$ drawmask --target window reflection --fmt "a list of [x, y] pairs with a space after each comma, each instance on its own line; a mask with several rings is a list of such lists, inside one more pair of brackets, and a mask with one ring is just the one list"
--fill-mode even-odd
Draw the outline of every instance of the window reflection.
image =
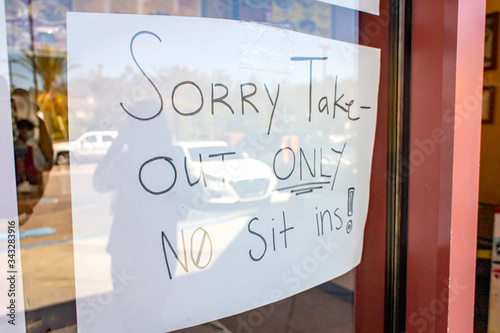
[[[75, 140], [69, 140], [66, 67], [66, 11], [207, 17], [263, 22], [292, 30], [323, 37], [354, 41], [357, 16], [354, 12], [316, 1], [294, 0], [212, 1], [190, 0], [167, 1], [153, 0], [124, 1], [54, 0], [45, 1], [25, 0], [6, 0], [6, 11], [12, 96], [18, 205], [22, 234], [25, 304], [28, 328], [38, 332], [53, 331], [62, 328], [76, 330], [75, 287], [73, 252], [74, 237], [79, 237], [80, 246], [108, 247], [109, 257], [100, 259], [101, 267], [88, 276], [99, 284], [103, 274], [112, 275], [120, 274], [120, 263], [129, 256], [113, 253], [112, 224], [98, 224], [113, 212], [95, 212], [92, 207], [95, 200], [119, 201], [115, 196], [127, 195], [128, 191], [113, 184], [108, 163], [126, 165], [122, 152], [137, 148], [119, 140], [118, 131], [130, 131], [130, 128], [114, 128], [103, 115], [107, 112], [99, 103], [116, 97], [105, 87], [112, 87], [132, 78], [133, 74], [124, 72], [120, 77], [109, 77], [103, 68], [89, 77], [105, 89], [94, 91], [91, 84], [74, 103], [93, 106], [96, 114], [81, 114], [89, 120], [86, 128], [71, 128], [77, 135]], [[256, 175], [247, 179], [234, 177], [225, 186], [219, 181], [223, 176], [210, 172], [210, 165], [205, 164], [205, 180], [212, 185], [206, 187], [201, 195], [211, 198], [211, 207], [191, 207], [178, 213], [180, 224], [206, 218], [200, 210], [221, 209], [217, 205], [234, 204], [228, 212], [249, 209], [248, 202], [263, 201], [278, 204], [285, 202], [287, 194], [273, 194], [274, 180], [270, 177], [272, 156], [255, 153], [260, 146], [285, 144], [291, 147], [299, 146], [298, 128], [290, 127], [270, 140], [258, 132], [246, 134], [231, 131], [222, 137], [208, 127], [206, 137], [200, 137], [197, 124], [181, 134], [173, 128], [168, 138], [164, 138], [178, 153], [179, 161], [189, 157], [188, 165], [193, 175], [197, 174], [200, 158], [206, 159], [215, 146], [223, 148], [237, 147], [243, 154], [232, 159], [238, 169], [238, 159], [244, 159]], [[275, 304], [205, 325], [204, 330], [217, 330], [221, 328], [234, 332], [263, 332], [330, 331], [331, 326], [346, 332], [353, 332], [353, 274], [349, 274], [347, 288], [339, 282], [330, 282]], [[74, 235], [72, 227], [69, 163], [79, 164], [80, 178], [87, 182], [89, 194], [85, 197], [94, 239], [85, 239], [85, 235]], [[104, 295], [122, 287], [118, 276], [111, 285], [102, 286], [102, 295], [88, 295], [89, 314], [100, 309]], [[301, 136], [301, 146], [337, 144], [311, 133]], [[115, 319], [125, 323], [127, 318], [136, 314], [124, 309]], [[325, 157], [325, 166], [337, 163], [333, 157]], [[180, 202], [172, 201], [168, 204], [177, 210]], [[208, 153], [204, 150], [206, 145], [210, 146]], [[68, 159], [72, 151], [74, 160]]]

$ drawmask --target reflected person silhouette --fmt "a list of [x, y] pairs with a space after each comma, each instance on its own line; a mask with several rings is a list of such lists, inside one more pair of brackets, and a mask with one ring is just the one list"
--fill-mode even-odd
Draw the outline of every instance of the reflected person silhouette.
[[[94, 190], [101, 193], [112, 192], [112, 197], [108, 202], [112, 215], [112, 220], [107, 251], [111, 257], [111, 278], [113, 283], [112, 302], [104, 311], [96, 314], [97, 320], [106, 321], [110, 312], [114, 312], [114, 316], [120, 323], [113, 323], [111, 331], [122, 332], [161, 331], [165, 321], [170, 320], [162, 314], [163, 300], [169, 297], [169, 273], [166, 269], [161, 236], [162, 232], [168, 232], [171, 244], [176, 245], [177, 224], [189, 214], [185, 199], [180, 196], [182, 185], [177, 182], [175, 191], [153, 195], [151, 192], [160, 192], [176, 181], [169, 164], [163, 157], [175, 160], [180, 159], [172, 145], [173, 138], [165, 118], [161, 116], [154, 121], [139, 121], [127, 116], [121, 119], [117, 137], [113, 141], [106, 155], [100, 159], [93, 175]], [[134, 107], [145, 109], [154, 107], [151, 102], [143, 102]], [[144, 167], [146, 161], [160, 157], [157, 163], [150, 163]], [[162, 180], [164, 174], [168, 175], [166, 182]]]
[[23, 89], [18, 88], [13, 91], [11, 101], [12, 114], [13, 122], [15, 162], [16, 172], [16, 181], [18, 196], [18, 208], [19, 220], [21, 225], [27, 222], [34, 208], [42, 196], [46, 185], [46, 173], [44, 177], [44, 171], [51, 170], [53, 163], [53, 156], [52, 141], [44, 121], [37, 115], [38, 105], [30, 100], [29, 93]]

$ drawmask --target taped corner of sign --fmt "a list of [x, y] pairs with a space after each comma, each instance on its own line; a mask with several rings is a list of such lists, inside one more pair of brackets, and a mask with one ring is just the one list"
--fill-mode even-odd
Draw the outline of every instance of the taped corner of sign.
[[239, 50], [240, 58], [240, 67], [246, 69], [270, 72], [284, 74], [292, 74], [292, 64], [291, 60], [292, 50], [292, 32], [286, 29], [254, 22], [248, 22], [242, 21], [240, 24], [240, 46]]

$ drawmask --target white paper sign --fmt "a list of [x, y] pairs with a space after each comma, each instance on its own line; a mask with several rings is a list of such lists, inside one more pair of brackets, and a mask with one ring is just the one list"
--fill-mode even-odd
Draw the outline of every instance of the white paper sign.
[[379, 15], [379, 0], [318, 0], [320, 1], [331, 4], [339, 6], [353, 9], [365, 12], [376, 15]]
[[19, 228], [17, 206], [16, 183], [16, 175], [14, 165], [14, 154], [12, 130], [12, 119], [10, 109], [9, 74], [8, 65], [5, 8], [4, 0], [0, 0], [0, 118], [0, 187], [2, 191], [2, 198], [0, 202], [0, 331], [9, 333], [26, 332], [21, 261], [19, 241]]
[[73, 222], [78, 323], [78, 332], [162, 332], [199, 324], [254, 308], [298, 293], [349, 271], [360, 262], [367, 213], [372, 155], [376, 122], [380, 64], [380, 50], [315, 37], [256, 24], [224, 20], [172, 17], [69, 13], [68, 18], [68, 72]]

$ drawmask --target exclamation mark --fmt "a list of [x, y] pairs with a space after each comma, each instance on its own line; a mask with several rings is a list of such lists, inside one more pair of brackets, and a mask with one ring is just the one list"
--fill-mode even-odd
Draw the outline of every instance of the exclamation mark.
[[352, 216], [353, 214], [353, 205], [354, 193], [355, 189], [356, 188], [352, 187], [348, 189], [348, 201], [347, 208], [348, 216]]

